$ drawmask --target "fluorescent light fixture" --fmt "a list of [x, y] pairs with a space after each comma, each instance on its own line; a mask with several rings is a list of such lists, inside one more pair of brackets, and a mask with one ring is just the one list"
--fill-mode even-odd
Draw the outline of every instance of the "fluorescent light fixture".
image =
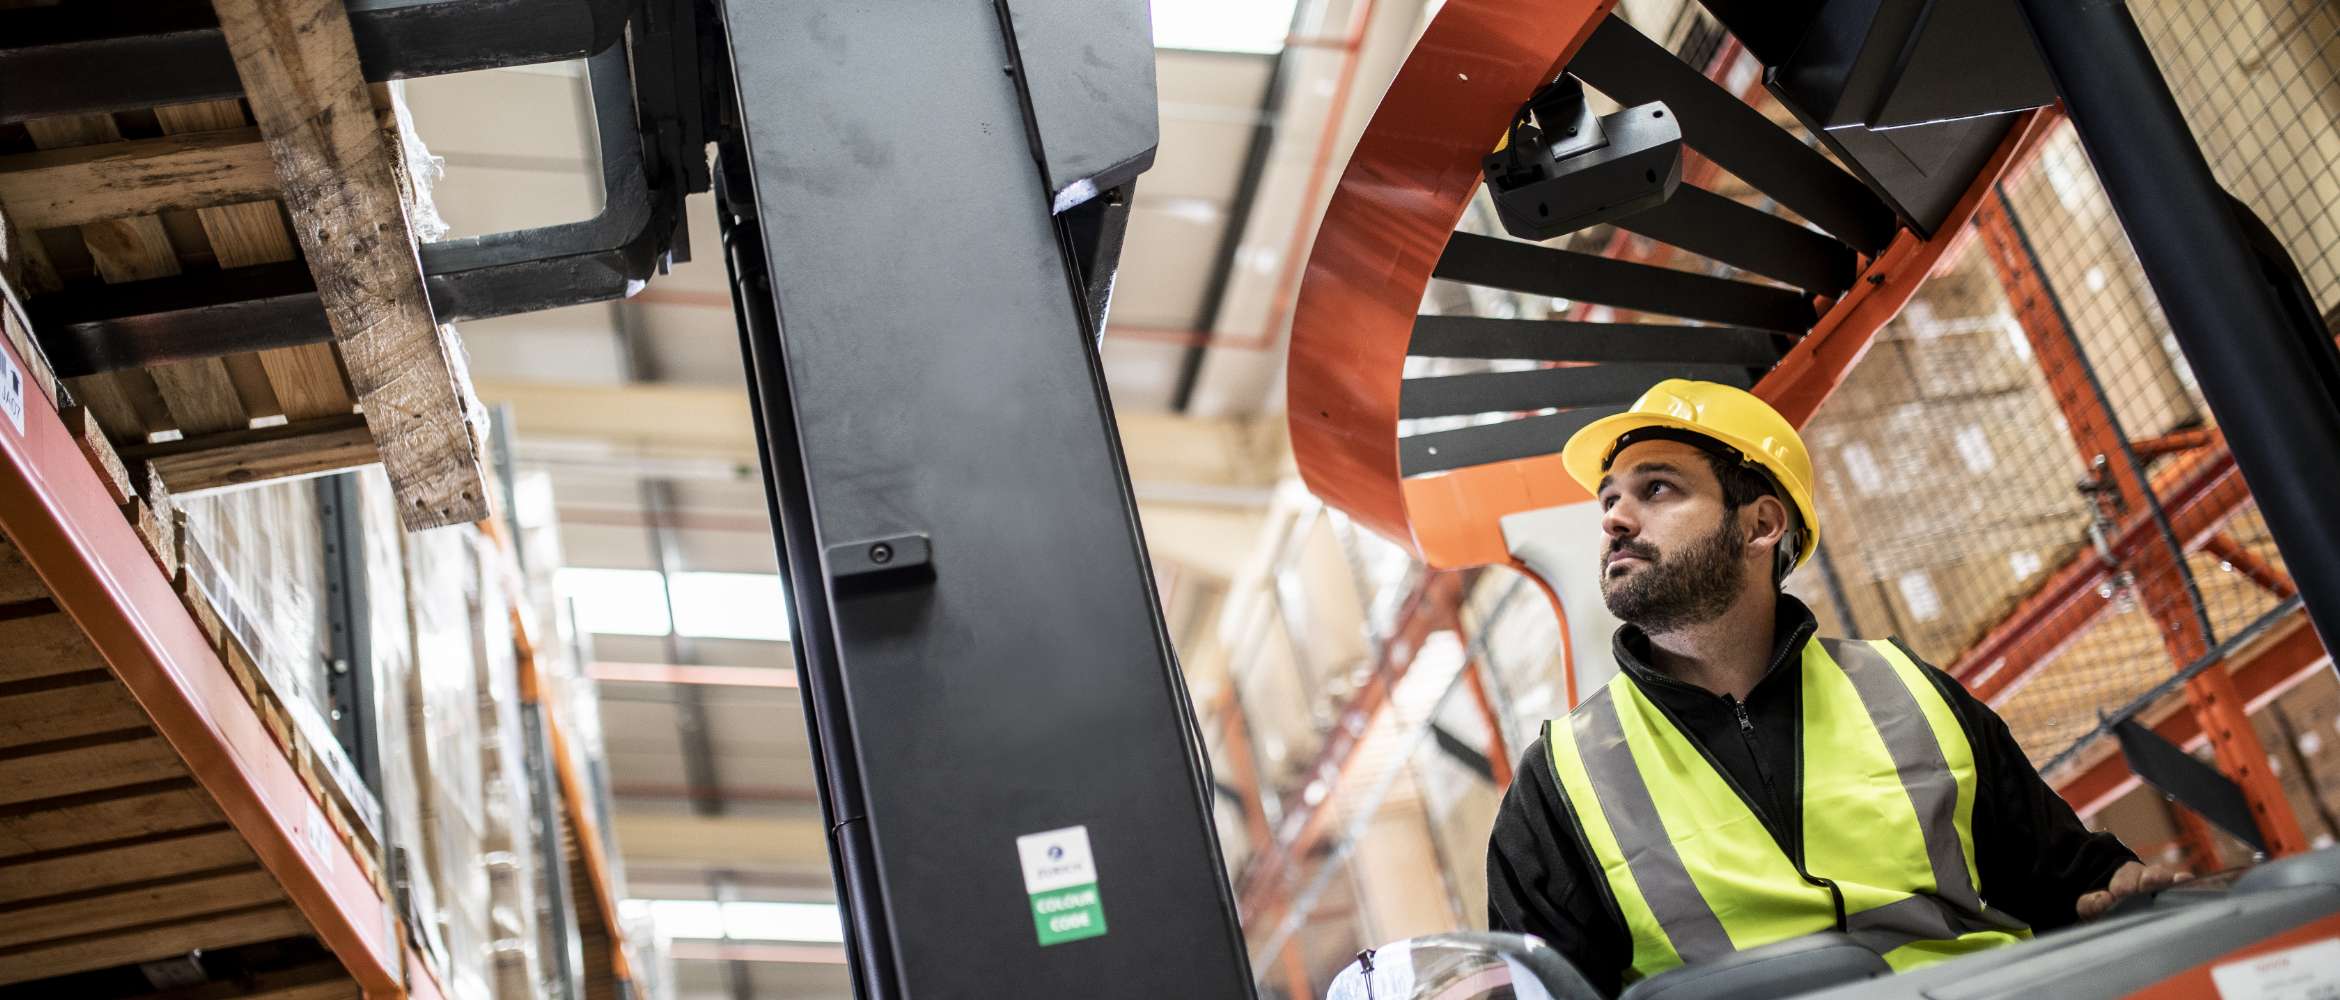
[[837, 943], [844, 942], [841, 914], [835, 904], [775, 902], [727, 902], [723, 906], [726, 936], [732, 940]]
[[650, 905], [652, 916], [659, 930], [670, 937], [687, 939], [716, 940], [725, 938], [724, 904], [713, 901], [693, 900], [654, 900]]
[[620, 902], [620, 913], [646, 912], [655, 920], [658, 931], [670, 938], [685, 940], [842, 944], [844, 935], [840, 910], [834, 903], [631, 899]]
[[1154, 0], [1152, 11], [1155, 45], [1160, 48], [1267, 54], [1281, 52], [1289, 32], [1297, 0]]
[[[556, 572], [556, 587], [562, 596], [575, 603], [580, 626], [592, 633], [610, 635], [664, 636], [672, 632], [688, 637], [785, 641], [789, 638], [787, 603], [777, 574], [702, 572], [680, 572], [667, 579], [654, 570], [565, 567]], [[672, 587], [674, 617], [668, 615], [667, 587]]]
[[575, 604], [577, 622], [587, 631], [598, 634], [664, 636], [671, 631], [661, 573], [657, 571], [574, 567], [563, 567], [556, 571], [555, 584], [558, 594]]
[[789, 637], [788, 611], [778, 575], [766, 574], [705, 572], [680, 572], [671, 577], [676, 632], [689, 637], [786, 641]]

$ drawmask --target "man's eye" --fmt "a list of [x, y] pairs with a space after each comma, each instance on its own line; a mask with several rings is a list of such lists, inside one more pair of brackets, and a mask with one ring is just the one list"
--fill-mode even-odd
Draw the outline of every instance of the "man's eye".
[[1649, 483], [1644, 489], [1645, 497], [1655, 497], [1661, 490], [1670, 489], [1670, 484], [1660, 481]]

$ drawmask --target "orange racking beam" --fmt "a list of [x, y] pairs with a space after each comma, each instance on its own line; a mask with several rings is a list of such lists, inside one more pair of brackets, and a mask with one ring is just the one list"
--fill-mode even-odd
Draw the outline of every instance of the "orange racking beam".
[[[12, 415], [0, 415], [0, 526], [146, 712], [158, 730], [369, 998], [408, 997], [400, 926], [239, 687], [119, 509], [44, 394], [25, 392], [20, 427]], [[0, 353], [17, 373], [32, 371], [13, 344], [0, 337]]]
[[[2157, 502], [2138, 462], [2131, 461], [2125, 438], [2098, 386], [2065, 316], [2003, 196], [1995, 189], [1977, 210], [1974, 222], [1989, 258], [2081, 456], [2110, 478], [2122, 510], [2144, 511]], [[2266, 751], [2246, 716], [2240, 695], [2225, 670], [2212, 668], [2185, 682], [2189, 702], [2209, 739], [2221, 769], [2241, 787], [2270, 854], [2281, 856], [2307, 849], [2306, 838], [2279, 782], [2268, 766]], [[2145, 610], [2155, 624], [2174, 669], [2181, 669], [2210, 654], [2211, 644], [2197, 598], [2184, 578], [2186, 553], [2191, 549], [2182, 536], [2160, 537], [2160, 525], [2149, 522], [2137, 544], [2119, 554], [2120, 563], [2131, 571]]]
[[1490, 764], [1491, 780], [1498, 789], [1508, 789], [1512, 782], [1513, 767], [1507, 742], [1504, 735], [1502, 715], [1494, 703], [1482, 670], [1489, 666], [1474, 657], [1464, 664], [1463, 670], [1468, 689], [1489, 731], [1488, 755]]
[[[1985, 701], [1995, 703], [2010, 695], [2033, 671], [2051, 660], [2111, 606], [2102, 588], [2113, 579], [2113, 570], [2093, 552], [2083, 552], [2066, 563], [1950, 667], [1949, 672]], [[2250, 497], [2229, 453], [2220, 445], [2155, 481], [2167, 486], [2157, 490], [2175, 534], [2188, 549], [2195, 548], [2241, 510]], [[2157, 544], [2158, 530], [2148, 515], [2133, 515], [2108, 540], [2115, 559], [2123, 559], [2140, 547]]]
[[2290, 576], [2238, 542], [2228, 533], [2221, 531], [2211, 536], [2204, 544], [2204, 551], [2220, 560], [2234, 571], [2242, 574], [2258, 586], [2280, 599], [2287, 599], [2298, 594], [2297, 587]]
[[1223, 683], [1220, 694], [1214, 701], [1213, 714], [1220, 724], [1228, 776], [1240, 794], [1250, 852], [1255, 855], [1272, 845], [1272, 831], [1264, 807], [1264, 791], [1258, 772], [1254, 747], [1251, 743], [1248, 723], [1243, 713], [1240, 694], [1231, 675]]
[[521, 590], [519, 568], [510, 542], [497, 515], [493, 512], [475, 526], [492, 541], [499, 559], [494, 572], [506, 593], [520, 695], [524, 703], [538, 707], [561, 804], [600, 908], [611, 951], [612, 972], [630, 993], [636, 980], [619, 914], [619, 900], [595, 810], [589, 807], [591, 791], [575, 765], [558, 713], [545, 709], [543, 672], [537, 660], [528, 603]]
[[1421, 582], [1409, 597], [1370, 677], [1360, 686], [1343, 707], [1310, 769], [1304, 772], [1312, 782], [1323, 782], [1324, 793], [1313, 805], [1302, 799], [1284, 814], [1270, 841], [1262, 845], [1237, 881], [1241, 913], [1251, 926], [1272, 926], [1286, 894], [1286, 876], [1332, 828], [1332, 793], [1353, 762], [1364, 736], [1431, 633], [1456, 627], [1464, 595], [1461, 572], [1426, 570]]
[[2142, 462], [2169, 454], [2208, 446], [2220, 440], [2218, 433], [2211, 429], [2178, 430], [2165, 435], [2131, 441], [2131, 449]]
[[[2254, 647], [2232, 671], [2234, 688], [2249, 710], [2262, 706], [2320, 671], [2330, 669], [2330, 658], [2302, 611], [2292, 615], [2279, 636]], [[2084, 818], [2092, 816], [2137, 787], [2140, 780], [2128, 769], [2120, 753], [2114, 752], [2054, 783], [2057, 791]], [[2182, 748], [2193, 748], [2203, 739], [2200, 721], [2192, 712], [2177, 712], [2152, 727], [2161, 737]]]

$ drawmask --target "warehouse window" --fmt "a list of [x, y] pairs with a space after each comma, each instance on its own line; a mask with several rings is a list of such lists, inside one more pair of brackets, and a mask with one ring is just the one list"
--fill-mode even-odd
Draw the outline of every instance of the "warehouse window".
[[556, 588], [563, 599], [573, 604], [577, 623], [587, 631], [602, 634], [663, 636], [671, 630], [660, 575], [656, 570], [642, 570], [566, 567], [557, 571]]
[[[787, 604], [777, 574], [706, 572], [680, 572], [667, 579], [654, 570], [569, 567], [558, 571], [557, 587], [564, 598], [574, 603], [578, 625], [589, 632], [608, 635], [664, 636], [670, 632], [694, 638], [786, 641], [789, 637]], [[667, 586], [672, 586], [673, 616], [667, 614]]]
[[789, 638], [787, 610], [778, 575], [746, 573], [684, 572], [672, 575], [675, 628], [682, 635], [700, 638], [750, 639], [784, 641]]
[[621, 904], [621, 912], [630, 918], [648, 914], [662, 934], [675, 939], [807, 943], [843, 943], [844, 935], [839, 908], [832, 903], [631, 899]]
[[1161, 48], [1267, 54], [1281, 52], [1290, 28], [1297, 0], [1155, 0], [1151, 8], [1156, 46]]
[[776, 902], [731, 902], [723, 904], [725, 933], [730, 939], [833, 943], [842, 943], [844, 939], [841, 917], [837, 906], [829, 904]]

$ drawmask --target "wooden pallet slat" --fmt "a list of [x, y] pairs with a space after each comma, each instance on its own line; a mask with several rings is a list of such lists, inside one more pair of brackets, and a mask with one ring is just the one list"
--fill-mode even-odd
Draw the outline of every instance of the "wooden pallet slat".
[[[354, 404], [331, 344], [307, 344], [227, 360], [233, 375], [242, 361], [250, 360], [266, 378], [277, 402], [274, 411], [295, 422], [351, 412]], [[196, 213], [221, 268], [236, 268], [295, 260], [297, 252], [272, 191], [271, 199], [200, 209]], [[240, 103], [232, 100], [190, 103], [156, 108], [158, 121], [167, 133], [190, 133], [243, 127], [247, 121]]]
[[246, 909], [206, 914], [202, 919], [156, 923], [27, 946], [0, 949], [0, 982], [17, 982], [158, 959], [198, 949], [217, 949], [293, 936], [307, 932], [308, 926], [298, 912], [285, 904], [268, 904]]
[[[77, 395], [86, 395], [113, 436], [136, 439], [155, 431], [176, 428], [193, 434], [248, 426], [249, 418], [243, 415], [241, 400], [223, 362], [214, 358], [158, 366], [146, 372], [124, 372], [74, 379]], [[181, 272], [176, 251], [163, 224], [150, 207], [131, 217], [97, 219], [79, 224], [79, 232], [103, 281], [116, 283], [172, 276]], [[37, 147], [63, 155], [77, 148], [120, 144], [122, 135], [112, 118], [103, 114], [34, 120], [25, 124]], [[157, 421], [146, 392], [148, 382], [160, 400], [168, 420]]]
[[128, 838], [25, 858], [8, 859], [0, 869], [0, 905], [176, 877], [203, 871], [257, 865], [257, 859], [239, 835], [224, 826], [211, 826], [140, 838]]
[[157, 735], [136, 735], [131, 738], [102, 742], [94, 740], [68, 740], [11, 749], [10, 756], [0, 757], [0, 807], [180, 777], [187, 773], [177, 753]]
[[363, 417], [354, 413], [271, 427], [229, 432], [151, 445], [132, 446], [122, 450], [127, 461], [145, 461], [154, 465], [174, 493], [187, 494], [281, 478], [311, 475], [359, 467], [377, 461], [380, 453]]
[[75, 406], [59, 412], [69, 434], [100, 477], [113, 501], [118, 505], [128, 502], [135, 493], [127, 468], [108, 439], [96, 416], [85, 407]]
[[470, 391], [452, 360], [458, 350], [432, 315], [397, 174], [397, 152], [376, 125], [345, 8], [336, 0], [215, 0], [213, 5], [259, 126], [274, 155], [276, 172], [351, 379], [391, 480], [404, 525], [413, 530], [485, 518], [487, 509], [480, 445], [469, 421]]
[[51, 612], [0, 619], [0, 684], [106, 668], [105, 662], [71, 618], [61, 613]]
[[0, 906], [0, 949], [118, 930], [124, 927], [197, 917], [220, 911], [282, 900], [283, 895], [271, 876], [256, 866], [237, 870], [168, 878], [132, 888], [78, 894], [58, 899]]
[[147, 725], [150, 720], [110, 673], [101, 670], [62, 675], [34, 683], [30, 691], [23, 685], [0, 687], [0, 750], [130, 729]]
[[8, 204], [19, 226], [40, 229], [74, 226], [120, 218], [156, 215], [165, 210], [200, 208], [270, 197], [276, 189], [270, 156], [257, 128], [243, 127], [131, 140], [113, 138], [0, 157], [0, 201]]
[[0, 859], [73, 850], [94, 843], [108, 843], [124, 838], [180, 832], [216, 826], [226, 822], [216, 805], [189, 778], [178, 778], [83, 796], [75, 800], [43, 802], [38, 810], [0, 810]]
[[151, 434], [172, 429], [174, 425], [151, 376], [142, 370], [70, 377], [65, 380], [74, 398], [89, 410], [109, 438], [128, 441], [143, 441]]

